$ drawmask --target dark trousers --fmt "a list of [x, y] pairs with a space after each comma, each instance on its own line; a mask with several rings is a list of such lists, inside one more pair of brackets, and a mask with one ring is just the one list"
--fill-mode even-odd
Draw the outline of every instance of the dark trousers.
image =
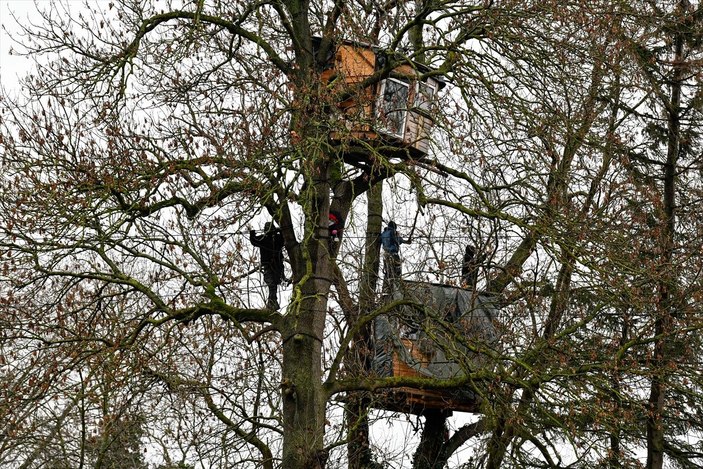
[[277, 310], [280, 307], [278, 302], [277, 295], [277, 288], [281, 281], [282, 276], [280, 273], [273, 270], [269, 268], [264, 268], [264, 282], [268, 288], [268, 296], [266, 306], [269, 309]]

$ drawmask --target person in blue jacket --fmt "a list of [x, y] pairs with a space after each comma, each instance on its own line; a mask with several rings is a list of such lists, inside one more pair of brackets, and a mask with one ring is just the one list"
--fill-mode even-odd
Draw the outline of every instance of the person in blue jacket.
[[386, 226], [381, 234], [381, 241], [385, 254], [384, 264], [386, 268], [386, 275], [398, 278], [402, 273], [400, 256], [399, 255], [400, 245], [404, 243], [410, 243], [410, 239], [406, 240], [398, 234], [396, 223], [393, 221], [389, 221], [388, 225]]

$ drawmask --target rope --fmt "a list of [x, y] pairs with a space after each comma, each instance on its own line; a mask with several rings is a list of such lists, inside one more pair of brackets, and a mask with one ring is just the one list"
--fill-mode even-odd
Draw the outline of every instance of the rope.
[[422, 211], [422, 210], [421, 206], [416, 212], [410, 233], [408, 235], [408, 239], [411, 240], [413, 236], [416, 226], [419, 215]]
[[[201, 238], [205, 237], [210, 238], [225, 237], [229, 237], [238, 235], [243, 236], [248, 236], [249, 232], [237, 231], [235, 232], [228, 232], [213, 234], [209, 234], [197, 233], [197, 237]], [[442, 236], [423, 236], [422, 239], [435, 240], [451, 240], [458, 239], [465, 240], [467, 235], [444, 235]], [[343, 239], [375, 239], [376, 235], [357, 235], [353, 236], [344, 234]], [[195, 232], [186, 234], [176, 233], [163, 233], [163, 239], [167, 239], [167, 236], [176, 237], [193, 236]], [[411, 238], [416, 228], [417, 217], [413, 224], [408, 238]], [[494, 237], [498, 238], [498, 233], [496, 233]]]

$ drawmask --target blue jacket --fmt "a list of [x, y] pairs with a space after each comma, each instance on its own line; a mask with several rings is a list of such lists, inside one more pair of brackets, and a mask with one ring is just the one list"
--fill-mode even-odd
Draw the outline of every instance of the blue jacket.
[[396, 230], [390, 227], [386, 227], [381, 234], [381, 242], [383, 247], [385, 251], [391, 254], [398, 254], [400, 245], [406, 241], [398, 235]]

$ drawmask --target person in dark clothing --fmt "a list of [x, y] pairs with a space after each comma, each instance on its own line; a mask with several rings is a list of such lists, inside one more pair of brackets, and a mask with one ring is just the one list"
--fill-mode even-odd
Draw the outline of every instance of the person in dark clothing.
[[385, 254], [384, 263], [386, 272], [386, 276], [391, 276], [396, 278], [400, 277], [402, 272], [400, 256], [399, 255], [400, 244], [406, 243], [410, 243], [410, 240], [405, 240], [398, 234], [396, 225], [394, 221], [390, 221], [381, 234], [381, 241]]
[[478, 273], [479, 267], [485, 258], [485, 256], [476, 256], [475, 247], [470, 244], [466, 246], [462, 264], [462, 282], [465, 287], [473, 289], [476, 285], [478, 280]]
[[277, 298], [277, 289], [283, 278], [284, 274], [283, 251], [284, 243], [282, 235], [279, 229], [275, 228], [271, 222], [265, 224], [263, 233], [257, 235], [254, 230], [250, 230], [250, 242], [256, 247], [260, 248], [260, 260], [264, 275], [264, 281], [268, 288], [269, 292], [266, 307], [274, 310], [279, 309], [279, 304]]

